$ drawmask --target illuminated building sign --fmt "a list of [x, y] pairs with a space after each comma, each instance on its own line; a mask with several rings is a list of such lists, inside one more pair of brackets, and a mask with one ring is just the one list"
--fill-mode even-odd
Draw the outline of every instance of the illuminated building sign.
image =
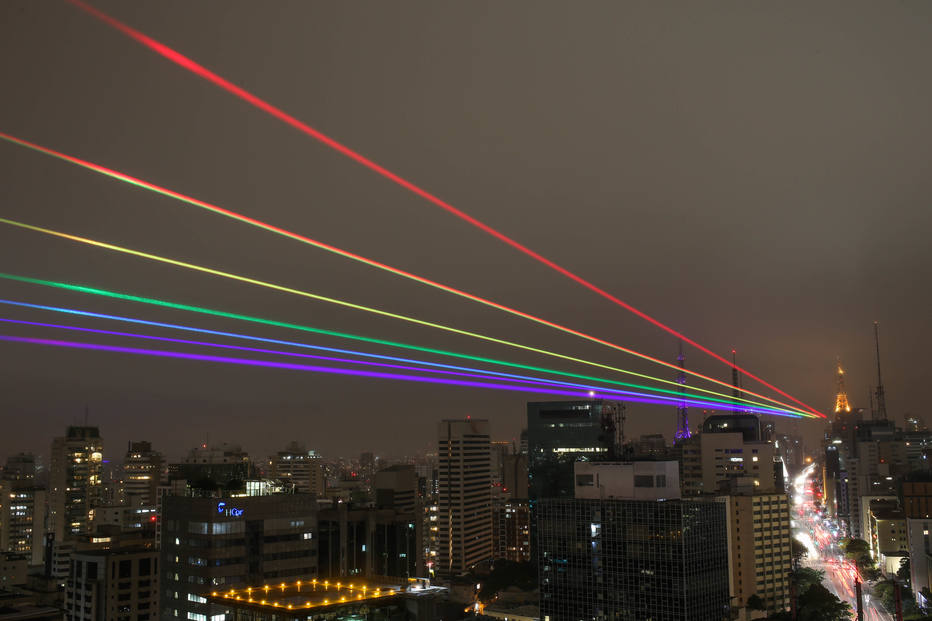
[[225, 515], [231, 517], [241, 517], [245, 511], [243, 509], [232, 507], [228, 507], [226, 502], [220, 501], [217, 505], [217, 513]]

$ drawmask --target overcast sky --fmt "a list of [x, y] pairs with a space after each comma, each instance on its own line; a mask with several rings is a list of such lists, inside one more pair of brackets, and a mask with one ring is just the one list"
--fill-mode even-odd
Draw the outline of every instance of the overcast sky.
[[[853, 404], [864, 407], [875, 380], [872, 322], [879, 319], [888, 409], [894, 418], [926, 413], [931, 335], [932, 146], [932, 3], [371, 2], [94, 1], [96, 5], [723, 354], [736, 347], [740, 364], [825, 412], [832, 406], [834, 357], [844, 359]], [[672, 361], [675, 339], [168, 61], [66, 3], [28, 1], [0, 3], [0, 131], [87, 159]], [[117, 459], [128, 439], [148, 439], [172, 457], [205, 440], [237, 442], [261, 456], [296, 438], [327, 454], [406, 454], [435, 443], [436, 421], [446, 417], [489, 417], [497, 440], [517, 437], [531, 395], [448, 388], [3, 343], [0, 347], [0, 458], [21, 449], [47, 454], [51, 438], [88, 413]], [[620, 354], [8, 144], [0, 142], [0, 215], [616, 365], [671, 376]], [[551, 366], [553, 360], [0, 225], [0, 271], [95, 286], [339, 330]], [[325, 338], [0, 281], [0, 297], [344, 346]], [[672, 408], [631, 405], [626, 435], [674, 431]], [[114, 323], [1, 307], [0, 316], [120, 330]], [[687, 366], [729, 381], [729, 369], [690, 349]], [[61, 338], [55, 331], [6, 325], [0, 333]], [[794, 427], [814, 440], [823, 425], [801, 421]], [[130, 344], [101, 337], [70, 335], [77, 340]]]

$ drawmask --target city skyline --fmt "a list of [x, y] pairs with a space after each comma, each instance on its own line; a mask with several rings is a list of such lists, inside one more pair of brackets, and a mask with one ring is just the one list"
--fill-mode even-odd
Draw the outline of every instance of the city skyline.
[[642, 621], [932, 621], [932, 417], [924, 390], [932, 346], [932, 174], [931, 3], [341, 2], [10, 0], [0, 4], [0, 602], [0, 621]]

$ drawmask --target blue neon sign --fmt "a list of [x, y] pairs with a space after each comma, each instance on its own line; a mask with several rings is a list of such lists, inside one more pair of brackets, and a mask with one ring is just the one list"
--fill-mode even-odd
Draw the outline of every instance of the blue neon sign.
[[228, 507], [226, 502], [220, 500], [217, 505], [217, 513], [231, 517], [241, 517], [245, 511], [242, 508]]

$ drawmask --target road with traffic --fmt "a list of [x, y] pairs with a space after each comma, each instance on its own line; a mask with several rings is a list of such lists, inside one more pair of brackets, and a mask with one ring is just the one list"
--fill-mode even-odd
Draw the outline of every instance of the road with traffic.
[[[817, 471], [816, 464], [810, 464], [793, 481], [791, 526], [794, 538], [806, 545], [807, 553], [803, 565], [824, 572], [823, 585], [840, 599], [849, 603], [855, 613], [857, 609], [855, 584], [860, 576], [854, 563], [844, 558], [840, 543], [843, 536], [840, 526], [822, 512], [815, 501], [817, 492], [813, 479]], [[894, 617], [888, 613], [881, 603], [871, 598], [868, 584], [862, 584], [864, 621], [893, 621]]]

